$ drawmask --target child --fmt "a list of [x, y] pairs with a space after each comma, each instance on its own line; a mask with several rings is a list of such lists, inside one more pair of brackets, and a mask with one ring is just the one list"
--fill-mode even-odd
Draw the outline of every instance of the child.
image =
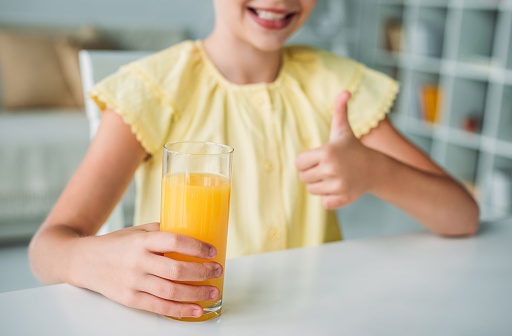
[[[214, 0], [216, 23], [212, 34], [202, 42], [185, 42], [127, 66], [98, 85], [91, 95], [104, 112], [99, 130], [86, 156], [52, 211], [30, 243], [30, 258], [34, 273], [44, 283], [64, 282], [90, 289], [128, 306], [177, 317], [196, 317], [203, 313], [197, 304], [177, 302], [213, 300], [220, 295], [216, 287], [179, 284], [173, 280], [199, 281], [220, 276], [224, 270], [215, 262], [187, 263], [163, 257], [162, 253], [177, 252], [209, 260], [217, 254], [214, 247], [187, 236], [159, 231], [160, 186], [163, 143], [179, 140], [202, 140], [228, 144], [236, 149], [228, 248], [230, 257], [302, 246], [308, 246], [341, 239], [333, 210], [346, 205], [368, 192], [398, 206], [433, 232], [446, 236], [474, 235], [478, 227], [478, 207], [469, 194], [446, 173], [396, 131], [385, 116], [396, 95], [397, 85], [394, 81], [353, 61], [316, 49], [304, 47], [283, 47], [286, 39], [304, 23], [315, 5], [316, 0]], [[138, 189], [135, 219], [136, 226], [101, 236], [95, 235], [135, 175]]]

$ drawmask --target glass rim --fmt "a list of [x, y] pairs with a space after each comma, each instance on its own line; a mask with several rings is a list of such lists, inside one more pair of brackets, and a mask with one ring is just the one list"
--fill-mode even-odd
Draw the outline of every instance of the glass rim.
[[[176, 141], [168, 142], [163, 145], [163, 150], [181, 155], [187, 155], [208, 156], [215, 156], [232, 154], [234, 152], [234, 148], [230, 146], [222, 144], [206, 141], [183, 141]], [[210, 146], [214, 146], [222, 148], [226, 151], [225, 152], [212, 154], [210, 153], [190, 153], [186, 151], [181, 151], [168, 148], [173, 145], [177, 145], [178, 144], [205, 144]]]

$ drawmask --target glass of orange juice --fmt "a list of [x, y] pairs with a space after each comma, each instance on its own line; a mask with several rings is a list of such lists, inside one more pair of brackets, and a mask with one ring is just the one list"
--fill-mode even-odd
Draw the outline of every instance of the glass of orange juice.
[[[217, 256], [213, 261], [225, 266], [231, 183], [233, 148], [225, 145], [206, 142], [183, 141], [164, 144], [163, 159], [163, 172], [161, 194], [161, 207], [160, 230], [185, 234], [215, 246], [217, 250]], [[220, 316], [222, 308], [222, 299], [224, 274], [218, 278], [204, 281], [182, 282], [197, 285], [209, 285], [217, 287], [220, 291], [220, 296], [219, 300], [195, 302], [203, 307], [203, 316], [196, 318], [174, 318], [183, 321], [204, 321]], [[176, 253], [170, 253], [164, 255], [177, 260], [203, 263], [211, 261], [183, 255]]]

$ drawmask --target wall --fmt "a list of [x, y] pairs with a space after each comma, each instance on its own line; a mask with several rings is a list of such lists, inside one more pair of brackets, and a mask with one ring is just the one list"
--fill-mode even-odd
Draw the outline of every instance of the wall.
[[[94, 25], [102, 27], [115, 28], [129, 27], [183, 29], [187, 30], [191, 39], [202, 39], [208, 36], [214, 25], [214, 17], [213, 0], [90, 0], [86, 1], [74, 0], [0, 0], [0, 25], [17, 26], [60, 26], [64, 27], [86, 25]], [[315, 17], [322, 18], [329, 9], [322, 5], [324, 0], [321, 0], [310, 21], [308, 26], [302, 29], [291, 39], [289, 43], [303, 43], [331, 50], [331, 42], [316, 34], [311, 27], [316, 23]]]
[[147, 0], [141, 1], [131, 0], [90, 0], [86, 1], [74, 0], [0, 0], [0, 24], [33, 25], [54, 25], [71, 26], [92, 24], [109, 27], [127, 27], [184, 28], [188, 30], [192, 38], [205, 38], [212, 28], [214, 23], [212, 0]]

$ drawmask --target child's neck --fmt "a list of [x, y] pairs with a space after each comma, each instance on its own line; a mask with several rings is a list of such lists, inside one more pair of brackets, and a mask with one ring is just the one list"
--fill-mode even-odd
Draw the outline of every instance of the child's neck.
[[259, 83], [272, 83], [278, 76], [281, 64], [281, 50], [271, 51], [262, 51], [252, 46], [232, 38], [227, 38], [214, 33], [204, 40], [203, 45], [208, 56], [212, 62], [226, 79], [233, 83], [241, 85]]

